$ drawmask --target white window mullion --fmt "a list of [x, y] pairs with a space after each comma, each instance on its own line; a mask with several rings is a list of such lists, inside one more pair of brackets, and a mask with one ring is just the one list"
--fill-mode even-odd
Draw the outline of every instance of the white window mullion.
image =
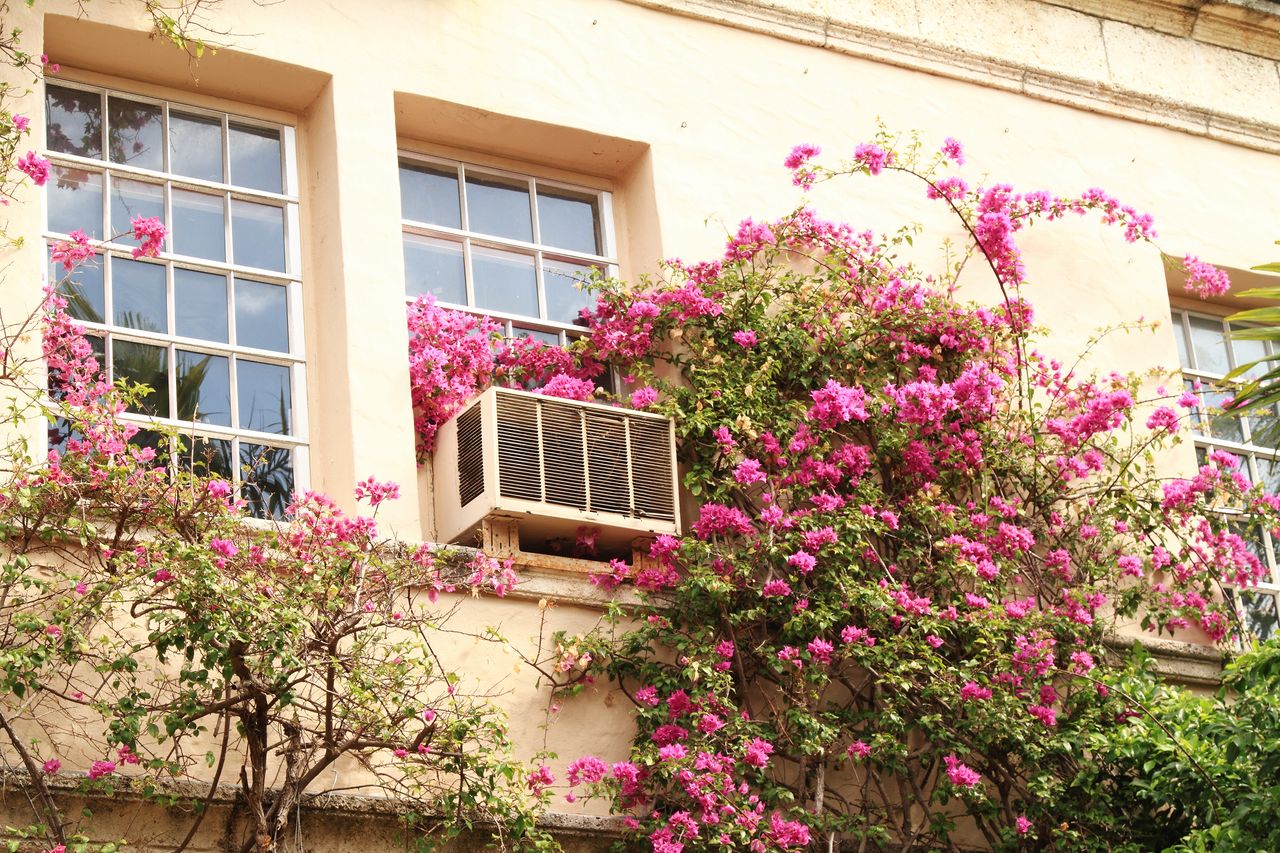
[[[309, 456], [301, 449], [307, 438], [306, 394], [300, 272], [301, 268], [296, 135], [291, 127], [62, 80], [46, 84], [98, 95], [97, 104], [91, 107], [100, 117], [100, 157], [86, 157], [75, 153], [48, 151], [54, 165], [100, 174], [102, 195], [100, 208], [103, 323], [84, 323], [87, 328], [102, 336], [105, 374], [115, 380], [115, 344], [125, 341], [163, 349], [167, 364], [162, 390], [168, 389], [168, 408], [154, 416], [125, 412], [125, 419], [147, 429], [159, 425], [178, 426], [194, 453], [197, 440], [228, 441], [232, 479], [240, 484], [239, 457], [241, 442], [285, 449], [291, 453], [294, 487], [304, 489], [310, 481], [304, 466]], [[134, 248], [132, 241], [113, 242], [112, 204], [114, 184], [123, 179], [139, 180], [162, 188], [161, 211], [169, 231], [159, 261], [164, 268], [164, 309], [154, 308], [167, 327], [162, 333], [116, 326], [116, 260]], [[178, 350], [226, 358], [231, 427], [178, 421]], [[289, 374], [290, 435], [278, 435], [246, 430], [239, 421], [240, 362], [244, 359], [283, 366]], [[158, 169], [111, 161], [109, 126], [111, 98], [133, 99], [159, 108], [160, 146]], [[276, 207], [283, 210], [284, 271], [248, 267], [243, 246], [237, 263], [230, 203], [233, 198]], [[225, 283], [226, 341], [178, 336], [179, 293], [176, 270], [180, 268], [220, 276]], [[179, 256], [174, 251], [174, 187], [193, 190], [222, 203], [221, 237], [226, 261]], [[261, 350], [244, 346], [244, 330], [236, 328], [235, 277], [240, 276], [285, 288], [284, 309], [269, 322], [284, 324], [288, 339], [287, 352]], [[175, 174], [173, 108], [185, 114], [217, 119], [207, 127], [211, 138], [216, 127], [220, 180], [209, 180], [214, 168], [205, 168], [206, 178]], [[266, 176], [266, 160], [250, 161], [244, 174], [232, 174], [231, 123], [278, 131], [280, 186]], [[236, 181], [260, 183], [267, 189], [238, 185]], [[48, 223], [49, 193], [41, 200]], [[50, 240], [63, 236], [46, 230]], [[200, 291], [185, 290], [189, 299]], [[173, 455], [174, 464], [184, 461]]]

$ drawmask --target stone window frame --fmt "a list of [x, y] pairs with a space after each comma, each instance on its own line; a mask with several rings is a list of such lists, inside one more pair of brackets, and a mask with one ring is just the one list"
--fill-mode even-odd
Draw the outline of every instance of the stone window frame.
[[[1280, 448], [1258, 443], [1254, 440], [1258, 432], [1255, 418], [1219, 414], [1211, 417], [1207, 411], [1217, 408], [1232, 393], [1220, 383], [1227, 371], [1213, 368], [1225, 365], [1200, 364], [1210, 352], [1196, 345], [1195, 332], [1199, 332], [1202, 343], [1212, 347], [1222, 346], [1228, 370], [1261, 356], [1280, 352], [1271, 342], [1232, 340], [1227, 336], [1232, 329], [1248, 328], [1251, 324], [1227, 323], [1225, 309], [1220, 313], [1173, 306], [1171, 310], [1171, 324], [1185, 389], [1196, 394], [1201, 403], [1191, 411], [1191, 427], [1198, 464], [1203, 464], [1209, 450], [1226, 451], [1241, 461], [1240, 469], [1252, 483], [1264, 482], [1269, 491], [1280, 492]], [[1243, 626], [1250, 633], [1262, 641], [1280, 632], [1280, 539], [1264, 529], [1260, 540], [1252, 543], [1269, 570], [1271, 578], [1253, 590], [1230, 590]], [[1198, 391], [1193, 386], [1198, 380], [1201, 386]], [[1213, 338], [1215, 325], [1218, 337]]]
[[[550, 270], [546, 261], [599, 268], [607, 276], [617, 276], [619, 271], [618, 249], [613, 216], [612, 191], [540, 176], [535, 169], [516, 170], [402, 149], [398, 153], [398, 170], [401, 174], [401, 220], [402, 244], [407, 248], [412, 239], [424, 239], [458, 246], [463, 259], [465, 301], [437, 297], [438, 305], [492, 318], [500, 324], [506, 337], [531, 336], [550, 344], [565, 345], [581, 335], [583, 330], [580, 325], [548, 317], [546, 277]], [[476, 249], [511, 253], [533, 258], [533, 268], [536, 278], [538, 315], [479, 305], [475, 297], [474, 253]], [[466, 183], [469, 174], [525, 185], [529, 194], [532, 240], [522, 240], [484, 232], [470, 227]], [[541, 239], [538, 188], [594, 199], [597, 206], [598, 252], [592, 252], [555, 246]], [[407, 216], [402, 167], [406, 165], [456, 171], [460, 227], [412, 219]], [[413, 292], [409, 290], [409, 261], [406, 257], [406, 301], [411, 301], [427, 291]]]
[[[259, 119], [234, 110], [213, 109], [147, 93], [144, 84], [132, 89], [98, 85], [61, 77], [45, 85], [99, 95], [102, 137], [97, 157], [50, 149], [47, 138], [42, 150], [51, 162], [50, 186], [44, 195], [43, 235], [47, 246], [70, 235], [50, 227], [50, 198], [62, 169], [99, 174], [103, 226], [109, 232], [91, 240], [96, 256], [86, 263], [102, 283], [103, 310], [100, 319], [76, 317], [88, 331], [112, 380], [115, 342], [163, 347], [171, 416], [128, 411], [121, 416], [144, 427], [159, 425], [177, 428], [186, 439], [185, 460], [166, 446], [172, 465], [196, 462], [196, 440], [226, 441], [227, 452], [219, 464], [255, 516], [281, 518], [293, 495], [309, 487], [306, 355], [304, 333], [296, 129], [292, 125]], [[168, 235], [157, 260], [133, 260], [130, 253], [136, 244], [126, 237], [111, 240], [119, 223], [112, 223], [113, 180], [127, 180], [162, 187], [163, 220], [172, 228], [174, 190], [222, 198], [224, 258], [220, 260], [175, 253], [173, 234]], [[180, 351], [228, 359], [228, 425], [176, 418], [178, 404], [176, 353]], [[127, 327], [115, 322], [110, 278], [115, 259], [164, 268], [166, 331]], [[226, 276], [227, 341], [177, 335], [174, 270]], [[162, 165], [158, 170], [114, 161], [108, 140], [109, 100], [114, 97], [161, 110]], [[253, 429], [237, 423], [239, 359], [285, 369], [289, 382], [289, 423], [273, 429]], [[283, 316], [288, 347], [283, 350], [234, 344], [236, 284], [238, 279], [281, 287], [285, 295]], [[216, 121], [220, 127], [222, 181], [175, 174], [171, 158], [171, 111]], [[283, 233], [283, 257], [278, 269], [234, 263], [233, 221], [236, 202], [280, 208]], [[233, 126], [237, 131], [259, 129], [279, 131], [281, 173], [279, 191], [233, 183], [230, 142]], [[255, 488], [249, 476], [249, 464], [282, 465], [286, 458], [292, 472], [274, 492]], [[47, 272], [52, 282], [62, 278], [63, 270], [50, 264]], [[155, 433], [142, 432], [138, 443], [156, 443]], [[42, 106], [48, 125], [48, 97]]]

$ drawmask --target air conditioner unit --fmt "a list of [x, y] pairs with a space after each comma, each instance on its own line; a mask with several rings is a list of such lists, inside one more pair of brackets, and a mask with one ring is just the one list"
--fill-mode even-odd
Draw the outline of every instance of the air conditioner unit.
[[471, 545], [483, 519], [494, 517], [517, 518], [522, 549], [537, 550], [549, 539], [574, 536], [580, 525], [600, 528], [600, 545], [605, 548], [627, 547], [638, 536], [679, 533], [674, 427], [668, 417], [496, 387], [488, 389], [439, 429], [433, 458], [437, 531], [439, 540]]

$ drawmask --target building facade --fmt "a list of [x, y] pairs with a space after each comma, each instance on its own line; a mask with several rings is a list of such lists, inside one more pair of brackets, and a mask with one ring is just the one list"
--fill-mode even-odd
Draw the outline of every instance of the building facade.
[[[545, 0], [385, 0], [372, 9], [344, 2], [224, 0], [206, 11], [211, 40], [226, 46], [196, 63], [153, 35], [134, 4], [92, 4], [83, 19], [77, 2], [59, 0], [10, 13], [28, 41], [62, 66], [24, 101], [55, 170], [48, 191], [15, 211], [10, 228], [27, 246], [13, 255], [0, 304], [15, 312], [36, 303], [46, 262], [41, 245], [79, 228], [103, 238], [137, 214], [161, 216], [173, 233], [159, 263], [133, 261], [123, 241], [81, 278], [78, 309], [115, 372], [156, 388], [136, 417], [192, 426], [205, 464], [242, 484], [257, 515], [279, 516], [292, 489], [313, 488], [348, 503], [352, 484], [369, 476], [400, 483], [402, 494], [379, 518], [400, 539], [438, 539], [434, 469], [417, 465], [406, 361], [405, 299], [421, 294], [496, 317], [510, 333], [563, 341], [577, 334], [575, 274], [597, 267], [630, 279], [656, 270], [659, 258], [714, 258], [741, 217], [778, 217], [802, 202], [780, 163], [793, 144], [813, 141], [838, 159], [883, 126], [966, 143], [970, 173], [1069, 194], [1096, 185], [1155, 217], [1162, 251], [1174, 258], [1191, 253], [1238, 272], [1236, 289], [1256, 283], [1247, 268], [1270, 259], [1280, 217], [1280, 72], [1280, 5], [1259, 0], [1100, 3], [1089, 0]], [[1189, 303], [1160, 255], [1080, 221], [1025, 240], [1035, 303], [1050, 329], [1049, 344], [1074, 354], [1098, 327], [1143, 318], [1165, 324], [1158, 335], [1109, 337], [1092, 354], [1096, 366], [1217, 378], [1250, 353], [1224, 345], [1222, 318], [1240, 305]], [[529, 751], [622, 756], [630, 735], [624, 700], [600, 684], [548, 717], [546, 693], [517, 658], [460, 648], [461, 667], [503, 692], [517, 740]], [[596, 623], [606, 594], [587, 583], [590, 562], [523, 552], [511, 530], [489, 527], [490, 544], [515, 555], [524, 582], [511, 598], [480, 602], [475, 616], [534, 646], [551, 630], [584, 631]], [[941, 238], [961, 235], [911, 187], [891, 181], [823, 184], [807, 196], [823, 215], [880, 231], [919, 221], [929, 236], [912, 250], [923, 265], [941, 262]], [[1280, 465], [1247, 424], [1221, 419], [1197, 443], [1240, 453], [1255, 480], [1280, 481]], [[1275, 601], [1262, 596], [1249, 611], [1261, 631], [1275, 626]], [[991, 283], [974, 276], [967, 286], [976, 298], [991, 297]], [[1190, 443], [1170, 466], [1194, 465]], [[1180, 667], [1203, 664], [1189, 648]], [[1280, 548], [1259, 543], [1274, 565]]]

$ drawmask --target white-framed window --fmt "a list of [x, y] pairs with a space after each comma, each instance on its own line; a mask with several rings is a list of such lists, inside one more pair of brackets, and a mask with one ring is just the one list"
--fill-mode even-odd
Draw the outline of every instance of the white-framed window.
[[[307, 434], [295, 140], [292, 127], [75, 82], [46, 83], [46, 153], [52, 164], [46, 195], [46, 240], [51, 243], [81, 229], [95, 242], [96, 255], [70, 275], [51, 263], [49, 274], [69, 300], [69, 313], [86, 326], [110, 380], [125, 378], [151, 386], [152, 391], [124, 417], [145, 425], [166, 424], [180, 427], [185, 438], [177, 447], [161, 446], [158, 434], [144, 429], [136, 440], [168, 460], [234, 481], [254, 516], [281, 517], [295, 490], [306, 484]], [[134, 259], [130, 219], [137, 215], [159, 217], [170, 230], [158, 259]], [[51, 447], [67, 439], [64, 426], [51, 430]]]
[[597, 270], [609, 276], [618, 273], [610, 193], [509, 171], [401, 151], [399, 169], [407, 300], [431, 292], [440, 304], [487, 315], [504, 324], [507, 337], [529, 336], [554, 344], [565, 344], [581, 332], [580, 311], [595, 302], [578, 284]]
[[[1233, 389], [1220, 380], [1234, 368], [1275, 352], [1270, 342], [1232, 338], [1231, 333], [1246, 326], [1229, 323], [1221, 316], [1179, 309], [1173, 309], [1172, 325], [1186, 389], [1195, 393], [1201, 402], [1192, 412], [1192, 425], [1198, 462], [1203, 465], [1210, 450], [1231, 453], [1238, 461], [1240, 471], [1254, 484], [1261, 483], [1268, 492], [1280, 492], [1280, 449], [1270, 442], [1276, 433], [1277, 413], [1273, 406], [1269, 414], [1241, 416], [1223, 412], [1222, 404], [1235, 395]], [[1253, 590], [1232, 591], [1245, 628], [1263, 641], [1275, 635], [1280, 627], [1280, 615], [1276, 597], [1280, 592], [1280, 539], [1262, 530], [1250, 542], [1251, 548], [1270, 568], [1270, 581]], [[1259, 366], [1254, 372], [1265, 372], [1266, 366]]]

